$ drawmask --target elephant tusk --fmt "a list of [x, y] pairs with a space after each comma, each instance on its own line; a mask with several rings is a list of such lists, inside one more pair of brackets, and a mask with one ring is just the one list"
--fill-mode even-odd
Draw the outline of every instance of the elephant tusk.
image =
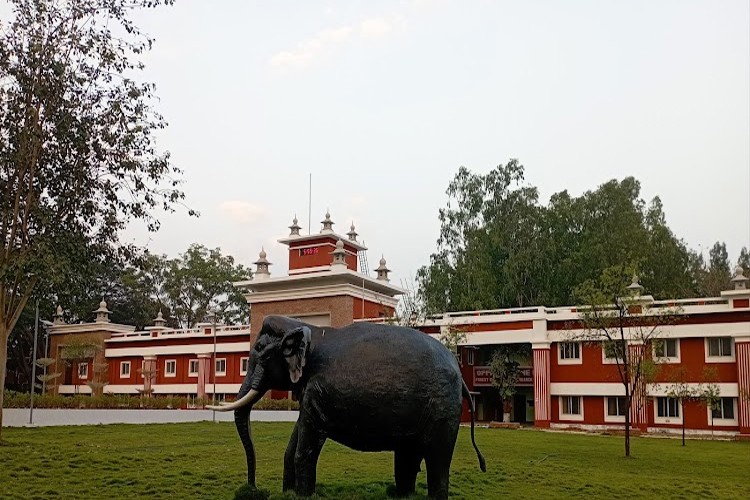
[[240, 399], [230, 403], [224, 403], [218, 406], [211, 405], [207, 405], [206, 409], [225, 412], [241, 408], [248, 404], [252, 404], [262, 395], [258, 390], [251, 389], [247, 394]]

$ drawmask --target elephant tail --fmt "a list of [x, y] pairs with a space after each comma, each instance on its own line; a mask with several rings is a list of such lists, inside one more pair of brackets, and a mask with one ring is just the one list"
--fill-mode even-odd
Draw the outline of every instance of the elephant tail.
[[485, 460], [483, 456], [479, 450], [475, 442], [474, 430], [475, 424], [475, 414], [474, 401], [472, 396], [468, 388], [462, 378], [462, 395], [468, 400], [469, 404], [469, 409], [471, 417], [471, 436], [472, 444], [476, 452], [478, 459], [481, 471], [486, 473], [486, 464]]

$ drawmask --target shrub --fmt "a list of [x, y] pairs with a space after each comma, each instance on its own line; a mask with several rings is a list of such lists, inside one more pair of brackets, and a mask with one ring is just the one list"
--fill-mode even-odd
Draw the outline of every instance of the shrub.
[[296, 401], [291, 401], [287, 399], [280, 399], [261, 398], [253, 407], [254, 410], [299, 410], [299, 403]]
[[[92, 396], [84, 394], [70, 395], [48, 394], [38, 394], [33, 397], [35, 408], [81, 409], [179, 409], [188, 407], [188, 401], [186, 397], [180, 396], [155, 397], [145, 398], [138, 396], [118, 394], [106, 394], [98, 396]], [[294, 401], [264, 398], [254, 405], [254, 409], [267, 410], [299, 410], [299, 403]], [[28, 408], [30, 404], [30, 394], [13, 391], [5, 391], [4, 402], [4, 408]], [[201, 408], [211, 403], [213, 399], [209, 398], [196, 398], [194, 402], [194, 408]]]
[[237, 489], [235, 493], [234, 500], [267, 500], [270, 496], [270, 491], [263, 489], [258, 489], [254, 486], [248, 484], [244, 484], [244, 485]]

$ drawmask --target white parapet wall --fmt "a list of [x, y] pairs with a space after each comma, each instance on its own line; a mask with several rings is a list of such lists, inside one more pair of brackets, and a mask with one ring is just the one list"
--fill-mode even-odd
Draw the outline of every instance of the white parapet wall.
[[[30, 423], [30, 412], [28, 408], [15, 409], [3, 409], [3, 425], [7, 427], [83, 425], [116, 424], [138, 424], [177, 423], [211, 421], [214, 417], [214, 411], [201, 409], [189, 410], [142, 410], [134, 409], [130, 410], [106, 409], [33, 409], [33, 423]], [[298, 415], [298, 411], [255, 410], [250, 413], [251, 421], [264, 422], [296, 422]], [[232, 422], [235, 415], [231, 412], [215, 412], [216, 421], [227, 422]]]

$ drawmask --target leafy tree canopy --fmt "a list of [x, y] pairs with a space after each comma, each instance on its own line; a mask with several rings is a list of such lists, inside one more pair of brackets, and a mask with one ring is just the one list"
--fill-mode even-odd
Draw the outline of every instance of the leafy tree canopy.
[[[515, 159], [484, 174], [474, 173], [462, 166], [447, 188], [448, 205], [439, 211], [441, 226], [436, 252], [431, 255], [429, 264], [416, 273], [421, 294], [429, 312], [521, 307], [531, 305], [559, 306], [576, 303], [574, 290], [588, 280], [597, 279], [606, 269], [625, 263], [632, 263], [651, 294], [660, 298], [679, 298], [703, 295], [715, 295], [729, 284], [729, 266], [725, 245], [719, 243], [712, 249], [710, 265], [706, 265], [698, 253], [689, 249], [668, 227], [661, 201], [657, 196], [648, 203], [642, 199], [640, 183], [632, 177], [609, 181], [575, 198], [565, 191], [553, 194], [546, 205], [540, 203], [537, 188], [525, 182], [523, 166]], [[749, 260], [746, 249], [739, 259]]]
[[178, 170], [169, 163], [169, 154], [158, 149], [154, 133], [165, 126], [165, 121], [153, 107], [155, 85], [136, 80], [143, 65], [137, 58], [153, 43], [129, 18], [135, 8], [171, 4], [172, 0], [10, 0], [12, 15], [0, 21], [0, 242], [3, 246], [0, 252], [0, 407], [2, 403], [9, 336], [38, 284], [59, 288], [80, 278], [76, 264], [84, 259], [97, 264], [130, 257], [132, 249], [118, 242], [118, 231], [131, 221], [142, 220], [151, 231], [158, 228], [155, 210], [170, 210], [183, 199]]
[[242, 293], [233, 286], [233, 282], [249, 279], [251, 275], [250, 270], [235, 262], [233, 257], [222, 255], [219, 248], [210, 249], [198, 244], [194, 244], [178, 258], [163, 261], [160, 300], [169, 306], [171, 313], [179, 325], [186, 328], [192, 327], [198, 322], [207, 321], [209, 309], [216, 312], [218, 322], [233, 324], [248, 322], [249, 312], [247, 303]]

